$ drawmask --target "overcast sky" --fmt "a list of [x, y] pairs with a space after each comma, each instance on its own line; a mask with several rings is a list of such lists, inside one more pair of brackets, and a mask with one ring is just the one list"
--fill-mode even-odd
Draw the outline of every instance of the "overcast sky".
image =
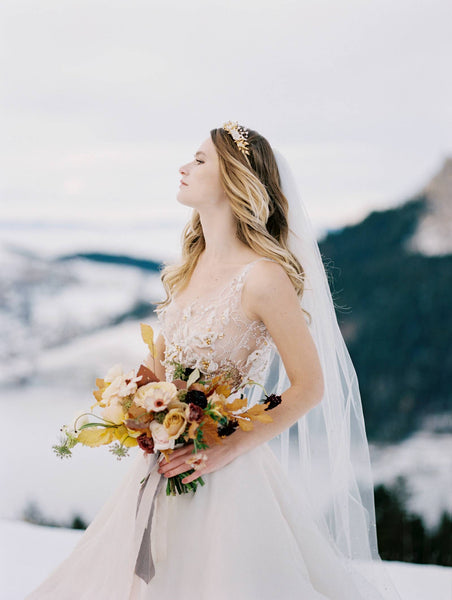
[[2, 106], [1, 163], [1, 219], [147, 219], [160, 212], [187, 211], [175, 199], [179, 182], [178, 167], [191, 158], [210, 130], [231, 119], [262, 133], [274, 146], [284, 152], [294, 168], [314, 226], [331, 228], [361, 219], [369, 210], [395, 204], [415, 193], [439, 169], [445, 157], [452, 154], [452, 89], [450, 76], [452, 4], [450, 0], [326, 1], [208, 0], [123, 1], [101, 0], [3, 0], [1, 7], [1, 100]]

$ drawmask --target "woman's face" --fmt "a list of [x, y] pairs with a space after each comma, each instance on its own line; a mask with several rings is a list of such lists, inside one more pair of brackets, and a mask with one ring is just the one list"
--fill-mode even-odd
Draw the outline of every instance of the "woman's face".
[[198, 209], [226, 201], [226, 195], [220, 183], [219, 163], [216, 149], [210, 137], [201, 144], [192, 161], [180, 167], [179, 171], [182, 176], [177, 198], [180, 203]]

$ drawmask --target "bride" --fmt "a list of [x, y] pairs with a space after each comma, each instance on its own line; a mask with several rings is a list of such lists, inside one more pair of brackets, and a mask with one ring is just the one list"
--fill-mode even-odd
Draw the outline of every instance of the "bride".
[[[252, 431], [237, 430], [223, 438], [223, 443], [204, 450], [192, 469], [186, 461], [192, 456], [193, 445], [178, 447], [165, 463], [139, 447], [128, 473], [79, 540], [72, 552], [27, 599], [90, 600], [167, 600], [182, 597], [189, 600], [393, 600], [399, 598], [378, 554], [370, 464], [357, 378], [338, 326], [318, 246], [286, 160], [260, 134], [230, 121], [210, 132], [190, 162], [180, 168], [181, 182], [177, 197], [179, 202], [194, 209], [183, 233], [181, 262], [166, 266], [161, 277], [167, 296], [156, 309], [161, 331], [157, 339], [158, 360], [146, 359], [161, 380], [173, 381], [175, 360], [210, 376], [232, 366], [240, 381], [259, 381], [274, 401], [271, 423], [254, 422]], [[186, 472], [185, 484], [201, 476], [206, 483], [194, 493], [166, 496], [167, 477]], [[244, 387], [251, 406], [264, 394], [260, 386]]]

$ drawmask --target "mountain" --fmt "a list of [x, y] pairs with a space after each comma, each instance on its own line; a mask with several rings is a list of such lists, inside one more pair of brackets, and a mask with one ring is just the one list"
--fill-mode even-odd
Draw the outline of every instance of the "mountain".
[[368, 436], [373, 441], [395, 441], [403, 439], [421, 426], [444, 431], [452, 431], [452, 421], [450, 376], [452, 372], [452, 347], [450, 340], [452, 317], [450, 294], [452, 287], [452, 159], [448, 158], [436, 176], [414, 197], [391, 209], [372, 212], [361, 222], [327, 234], [319, 245], [329, 279], [339, 324], [358, 375]]
[[0, 385], [16, 386], [38, 381], [41, 375], [37, 366], [37, 361], [56, 348], [64, 349], [75, 340], [86, 338], [96, 332], [107, 331], [126, 321], [152, 318], [156, 300], [161, 296], [159, 272], [160, 262], [109, 252], [80, 252], [59, 254], [55, 257], [43, 256], [31, 249], [10, 248], [6, 246], [2, 248], [0, 255], [2, 274], [0, 281], [0, 324], [2, 331], [0, 342]]
[[441, 169], [424, 188], [421, 192], [428, 198], [427, 210], [419, 221], [415, 233], [407, 244], [412, 251], [428, 255], [452, 254], [452, 157], [445, 160]]

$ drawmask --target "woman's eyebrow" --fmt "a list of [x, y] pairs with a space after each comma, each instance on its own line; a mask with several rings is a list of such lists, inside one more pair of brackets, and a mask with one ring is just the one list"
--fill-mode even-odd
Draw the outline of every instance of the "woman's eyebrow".
[[206, 156], [207, 155], [203, 152], [201, 151], [197, 151], [199, 152], [196, 152], [195, 157], [202, 154], [202, 155]]

